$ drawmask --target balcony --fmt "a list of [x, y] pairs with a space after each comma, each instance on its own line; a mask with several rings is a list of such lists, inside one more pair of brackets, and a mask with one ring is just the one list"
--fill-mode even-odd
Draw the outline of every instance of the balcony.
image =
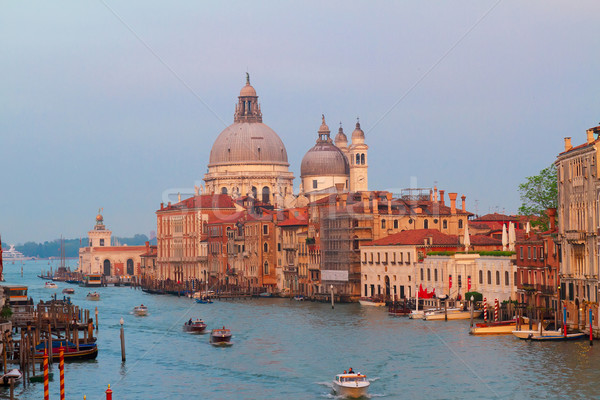
[[298, 267], [293, 265], [286, 265], [288, 266], [284, 266], [283, 269], [284, 273], [298, 274]]

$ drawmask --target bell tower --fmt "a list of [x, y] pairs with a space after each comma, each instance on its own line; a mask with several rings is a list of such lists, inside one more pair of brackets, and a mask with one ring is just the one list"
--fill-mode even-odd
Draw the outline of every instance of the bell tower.
[[357, 118], [356, 127], [352, 134], [351, 140], [351, 144], [348, 149], [348, 155], [350, 166], [350, 191], [357, 192], [364, 191], [368, 191], [368, 158], [367, 160], [368, 147], [365, 143], [365, 136], [363, 131], [360, 126], [360, 123]]

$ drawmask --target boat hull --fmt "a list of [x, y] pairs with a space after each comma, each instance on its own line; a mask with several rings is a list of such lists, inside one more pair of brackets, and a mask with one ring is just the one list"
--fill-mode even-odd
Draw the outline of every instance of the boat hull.
[[343, 385], [335, 381], [333, 383], [333, 388], [337, 395], [343, 396], [349, 398], [357, 398], [366, 397], [368, 391], [369, 385], [369, 381], [365, 384], [360, 383], [359, 386]]
[[584, 333], [570, 333], [572, 334], [567, 334], [566, 338], [565, 336], [561, 334], [557, 335], [549, 335], [545, 336], [535, 335], [527, 339], [527, 340], [538, 341], [559, 341], [576, 340], [585, 338], [587, 335]]
[[540, 336], [540, 330], [513, 330], [512, 333], [515, 336], [520, 339], [526, 340], [534, 337], [547, 336], [559, 336], [561, 335], [561, 331], [557, 330], [552, 330], [550, 331], [544, 330]]
[[382, 301], [371, 299], [359, 299], [359, 303], [363, 306], [368, 306], [383, 307], [387, 304], [383, 301]]
[[[466, 320], [471, 318], [471, 311], [453, 311], [447, 313], [447, 320]], [[430, 314], [425, 314], [423, 319], [428, 321], [437, 320], [446, 320], [446, 315], [443, 311]], [[479, 310], [473, 312], [473, 318], [478, 318], [483, 312]]]
[[206, 330], [207, 325], [204, 323], [193, 323], [190, 325], [186, 323], [183, 327], [183, 330], [186, 332], [195, 334], [202, 333]]
[[[64, 354], [64, 360], [67, 361], [94, 359], [98, 356], [98, 348], [94, 345], [93, 347], [84, 349], [82, 350], [80, 346], [80, 351], [78, 351], [74, 348], [69, 348]], [[60, 358], [59, 350], [53, 349], [52, 359], [59, 362]], [[43, 359], [45, 353], [41, 352], [35, 352], [35, 359]]]
[[230, 345], [231, 343], [231, 339], [232, 335], [230, 331], [228, 330], [224, 330], [218, 329], [220, 330], [215, 330], [211, 331], [210, 339], [210, 343], [214, 345]]

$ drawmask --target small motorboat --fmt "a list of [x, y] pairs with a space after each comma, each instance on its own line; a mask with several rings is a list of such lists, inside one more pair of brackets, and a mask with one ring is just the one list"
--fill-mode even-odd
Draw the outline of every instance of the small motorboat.
[[230, 330], [224, 327], [221, 329], [212, 329], [210, 336], [210, 343], [214, 345], [231, 345], [231, 339], [232, 335]]
[[352, 373], [337, 374], [333, 382], [333, 389], [336, 393], [338, 395], [350, 398], [355, 398], [366, 397], [370, 383], [364, 374], [351, 372]]
[[49, 281], [45, 283], [45, 288], [55, 289], [58, 288], [57, 284], [51, 281]]
[[293, 299], [293, 300], [298, 301], [304, 301], [305, 299], [305, 297], [301, 295], [296, 295], [298, 296], [294, 296]]
[[100, 294], [96, 292], [90, 292], [92, 293], [88, 293], [86, 297], [88, 299], [86, 300], [99, 301], [100, 299]]
[[62, 293], [65, 294], [74, 294], [75, 292], [76, 291], [72, 288], [66, 288], [62, 290]]
[[581, 332], [572, 332], [574, 333], [569, 333], [565, 336], [564, 334], [554, 335], [539, 335], [539, 333], [536, 335], [530, 334], [532, 335], [525, 340], [540, 341], [560, 341], [575, 340], [585, 338], [588, 334]]
[[135, 315], [140, 316], [146, 316], [148, 313], [148, 308], [142, 304], [139, 306], [134, 307], [133, 312]]
[[[506, 321], [492, 322], [482, 323], [478, 323], [473, 327], [471, 327], [469, 333], [475, 335], [492, 335], [511, 334], [516, 328], [517, 318], [510, 320]], [[521, 323], [528, 323], [528, 319], [524, 318]]]
[[213, 302], [210, 298], [206, 297], [207, 298], [197, 298], [195, 301], [200, 304], [212, 304]]
[[10, 383], [12, 379], [14, 385], [15, 384], [19, 383], [22, 379], [22, 373], [17, 369], [13, 369], [4, 374], [2, 374], [0, 378], [0, 386], [10, 386]]
[[[471, 310], [464, 311], [460, 309], [451, 308], [446, 310], [439, 310], [426, 312], [423, 317], [423, 320], [431, 321], [434, 320], [445, 320], [447, 317], [447, 320], [465, 320], [471, 318]], [[477, 318], [481, 316], [483, 310], [473, 310], [473, 318]]]
[[381, 299], [380, 299], [372, 297], [363, 297], [359, 298], [359, 303], [363, 306], [370, 306], [383, 307], [387, 304]]
[[413, 309], [412, 311], [408, 306], [406, 301], [402, 302], [395, 302], [390, 305], [388, 309], [388, 314], [392, 316], [407, 316], [412, 313]]
[[200, 333], [204, 332], [207, 326], [204, 322], [203, 320], [199, 319], [192, 320], [190, 317], [190, 320], [183, 325], [183, 330], [190, 333]]
[[[553, 336], [564, 336], [562, 333], [562, 329], [555, 329], [554, 323], [545, 323], [539, 322], [537, 329], [527, 330], [513, 330], [512, 333], [515, 336], [520, 339], [526, 340], [531, 339], [534, 337]], [[537, 340], [542, 340], [541, 338]]]
[[258, 295], [261, 297], [272, 297], [272, 294], [269, 292], [263, 292]]

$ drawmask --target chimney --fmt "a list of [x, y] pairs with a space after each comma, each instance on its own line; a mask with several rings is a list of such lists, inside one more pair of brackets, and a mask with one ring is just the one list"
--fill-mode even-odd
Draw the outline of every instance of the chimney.
[[594, 131], [593, 129], [589, 129], [586, 131], [587, 135], [587, 142], [588, 144], [594, 142]]
[[392, 194], [390, 193], [386, 193], [387, 203], [387, 211], [388, 215], [391, 215], [392, 213], [391, 203], [392, 199]]
[[170, 207], [171, 206], [171, 202], [169, 201], [167, 205], [167, 207]]
[[445, 190], [441, 190], [439, 191], [440, 195], [440, 202], [443, 207], [445, 205], [445, 201], [444, 196]]
[[556, 217], [557, 209], [555, 208], [548, 208], [547, 210], [547, 214], [549, 218], [550, 222], [550, 230], [553, 231], [556, 227]]
[[161, 211], [164, 207], [164, 203], [162, 202], [161, 202], [160, 207]]
[[433, 192], [430, 188], [429, 199], [429, 201], [432, 202], [433, 200]]
[[368, 192], [364, 192], [362, 193], [362, 197], [363, 203], [364, 213], [370, 213], [369, 206], [369, 196]]
[[448, 193], [448, 195], [450, 200], [451, 208], [451, 214], [456, 214], [456, 203], [457, 193]]
[[462, 204], [462, 211], [465, 212], [466, 212], [466, 204], [465, 199], [466, 201], [466, 196], [464, 195], [461, 196]]
[[565, 137], [564, 140], [564, 150], [565, 152], [568, 151], [573, 147], [571, 143], [571, 137]]
[[373, 213], [375, 214], [379, 214], [378, 203], [379, 197], [379, 193], [374, 193], [373, 196], [373, 201], [372, 199], [373, 205]]
[[148, 252], [149, 248], [149, 241], [146, 241], [145, 244], [146, 249]]
[[339, 210], [340, 208], [340, 196], [338, 195], [336, 195], [336, 210]]
[[343, 193], [342, 195], [341, 193], [341, 206], [342, 208], [346, 208], [348, 194], [347, 193]]
[[437, 202], [438, 202], [438, 193], [437, 186], [434, 186], [434, 201]]
[[343, 192], [344, 188], [344, 183], [336, 183], [335, 186], [338, 193], [339, 193]]

